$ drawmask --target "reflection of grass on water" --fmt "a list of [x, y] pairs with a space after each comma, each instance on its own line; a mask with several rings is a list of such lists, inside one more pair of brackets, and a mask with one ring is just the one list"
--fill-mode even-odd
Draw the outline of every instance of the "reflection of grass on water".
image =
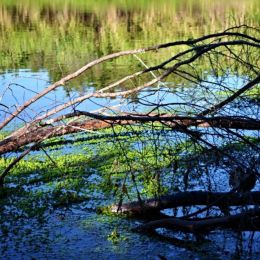
[[[158, 1], [126, 1], [124, 6], [121, 1], [64, 1], [60, 6], [60, 1], [1, 1], [0, 21], [2, 36], [0, 40], [0, 68], [5, 69], [30, 68], [36, 71], [42, 68], [47, 68], [54, 81], [63, 75], [74, 70], [94, 58], [116, 51], [130, 49], [187, 38], [193, 38], [203, 34], [221, 30], [233, 24], [233, 20], [246, 19], [239, 23], [246, 22], [250, 25], [258, 24], [259, 18], [258, 14], [259, 6], [258, 1], [252, 1], [240, 1], [238, 5], [231, 1], [223, 1], [221, 5], [207, 1], [190, 1], [182, 5], [179, 1], [168, 1], [158, 4]], [[152, 65], [160, 60], [172, 55], [172, 49], [163, 54], [157, 55], [152, 54], [147, 56], [148, 65]], [[108, 77], [106, 68], [102, 67], [91, 72], [97, 78], [104, 79]], [[121, 64], [126, 67], [119, 69], [126, 72], [129, 68], [129, 64], [137, 63], [123, 57]], [[115, 63], [110, 66], [114, 78], [119, 78], [116, 74]]]

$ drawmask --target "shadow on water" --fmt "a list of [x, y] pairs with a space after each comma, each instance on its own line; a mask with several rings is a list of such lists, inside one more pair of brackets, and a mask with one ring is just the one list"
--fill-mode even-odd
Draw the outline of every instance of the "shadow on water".
[[[98, 149], [101, 154], [95, 157], [91, 155], [92, 150], [79, 139], [80, 153], [76, 154], [78, 147], [70, 146], [54, 148], [64, 156], [58, 164], [63, 166], [62, 170], [48, 162], [48, 158], [37, 157], [37, 151], [31, 154], [36, 157], [20, 165], [7, 181], [7, 195], [0, 194], [0, 258], [7, 259], [137, 259], [235, 259], [243, 258], [260, 259], [260, 240], [259, 233], [242, 233], [214, 231], [202, 241], [196, 241], [193, 236], [159, 230], [157, 234], [149, 237], [131, 230], [141, 223], [137, 221], [97, 214], [95, 210], [97, 206], [111, 204], [111, 199], [95, 188], [95, 184], [102, 183], [95, 167], [99, 164], [101, 174], [108, 173], [115, 166], [114, 159], [109, 152], [115, 151], [108, 144]], [[11, 111], [52, 82], [98, 57], [116, 51], [130, 49], [197, 36], [221, 30], [234, 24], [247, 22], [251, 26], [259, 24], [259, 13], [260, 5], [258, 0], [246, 1], [159, 1], [47, 1], [17, 1], [3, 0], [0, 4], [0, 86], [0, 103], [6, 104]], [[105, 86], [109, 82], [118, 79], [141, 67], [139, 60], [123, 57], [118, 60], [96, 67], [69, 85], [56, 91], [53, 96], [48, 96], [20, 117], [33, 118], [41, 111], [42, 113], [58, 103]], [[94, 110], [104, 106], [117, 105], [118, 99], [91, 99], [77, 109]], [[160, 54], [152, 53], [142, 58], [150, 66], [172, 55], [171, 49]], [[141, 98], [148, 103], [160, 97], [152, 88], [155, 94], [150, 96], [147, 91], [130, 98], [134, 107], [136, 99]], [[218, 185], [225, 189], [222, 176], [227, 174], [219, 169], [219, 179], [212, 181], [211, 188]], [[228, 77], [226, 85], [242, 85], [240, 77]], [[180, 89], [184, 84], [176, 75], [173, 80]], [[174, 91], [170, 88], [172, 92], [164, 102], [173, 101]], [[5, 109], [1, 107], [0, 118], [6, 117]], [[201, 71], [206, 72], [208, 64], [201, 64]], [[75, 138], [68, 139], [67, 145], [74, 143]], [[57, 139], [55, 145], [67, 141]], [[205, 73], [209, 80], [214, 81], [209, 73]], [[223, 94], [220, 88], [213, 93]], [[192, 189], [198, 184], [191, 181]], [[106, 183], [115, 181], [108, 178]], [[176, 102], [183, 101], [180, 96]], [[122, 138], [129, 137], [127, 132]], [[22, 124], [19, 120], [13, 124]], [[112, 132], [103, 134], [110, 136]], [[169, 235], [163, 237], [159, 234]]]
[[[97, 215], [94, 211], [82, 210], [80, 205], [75, 205], [65, 209], [59, 209], [54, 211], [41, 221], [34, 219], [20, 219], [12, 223], [5, 222], [6, 230], [4, 233], [3, 224], [1, 230], [1, 256], [5, 259], [48, 259], [52, 258], [63, 259], [102, 259], [125, 259], [126, 257], [130, 259], [161, 259], [162, 256], [168, 259], [224, 259], [245, 258], [256, 259], [260, 256], [259, 247], [259, 242], [252, 243], [253, 238], [259, 241], [259, 235], [247, 233], [237, 234], [233, 232], [223, 232], [219, 231], [209, 236], [205, 240], [197, 242], [189, 236], [177, 234], [177, 238], [157, 235], [148, 237], [131, 231], [131, 228], [136, 226], [138, 222], [120, 219], [114, 217]], [[116, 231], [116, 238], [111, 238]]]

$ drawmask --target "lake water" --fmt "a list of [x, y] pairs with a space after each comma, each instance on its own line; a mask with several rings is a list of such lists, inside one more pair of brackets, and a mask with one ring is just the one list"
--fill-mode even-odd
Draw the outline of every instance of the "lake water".
[[[124, 1], [117, 0], [109, 1], [104, 0], [88, 1], [56, 0], [52, 1], [46, 0], [35, 1], [29, 0], [1, 0], [0, 8], [0, 122], [25, 101], [50, 84], [94, 59], [113, 52], [144, 47], [184, 39], [194, 38], [205, 34], [223, 30], [231, 26], [244, 23], [257, 27], [260, 23], [260, 4], [258, 0], [220, 1], [193, 0], [185, 1], [172, 0], [158, 1], [154, 0]], [[259, 234], [256, 234], [256, 242], [251, 245], [249, 238], [253, 235], [245, 232], [240, 237], [234, 233], [214, 232], [205, 243], [193, 245], [189, 248], [185, 245], [180, 245], [160, 242], [155, 238], [150, 238], [131, 232], [130, 227], [136, 226], [136, 222], [98, 215], [83, 203], [54, 211], [48, 216], [42, 225], [29, 219], [16, 217], [2, 224], [9, 229], [9, 233], [0, 232], [0, 251], [5, 259], [74, 259], [76, 254], [81, 259], [126, 259], [160, 259], [160, 254], [168, 259], [209, 259], [248, 257], [248, 251], [252, 250], [251, 259], [259, 259], [260, 255]], [[143, 67], [139, 60], [133, 57], [123, 57], [117, 60], [105, 63], [90, 70], [64, 87], [60, 87], [52, 94], [45, 97], [25, 111], [8, 129], [15, 128], [23, 123], [44, 113], [56, 105], [101, 88], [119, 78]], [[157, 93], [156, 87], [142, 93], [136, 97], [129, 97], [130, 104], [125, 104], [119, 99], [103, 99], [91, 98], [75, 108], [90, 111], [99, 109], [104, 106], [120, 106], [123, 111], [144, 111], [146, 107], [138, 105], [134, 100], [140, 98], [148, 104], [157, 100], [164, 102], [187, 102], [184, 96], [177, 96], [173, 93]], [[144, 63], [150, 67], [172, 55], [171, 50], [166, 50], [161, 53], [142, 56]], [[245, 75], [230, 75], [223, 84], [235, 89], [244, 84]], [[106, 238], [116, 227], [126, 238], [114, 244]], [[185, 86], [180, 78], [172, 78], [168, 83], [190, 91], [191, 85]], [[214, 82], [215, 78], [207, 71], [207, 65], [201, 65], [207, 79]], [[5, 216], [12, 215], [13, 208], [4, 207]], [[243, 112], [247, 116], [251, 107]], [[209, 96], [204, 102], [209, 101], [214, 96]], [[132, 86], [121, 86], [123, 90]], [[194, 97], [200, 95], [194, 91]], [[260, 114], [258, 110], [251, 113]], [[222, 90], [216, 88], [216, 93]], [[150, 90], [154, 95], [149, 95]]]
[[[32, 95], [41, 90], [49, 84], [74, 71], [92, 60], [107, 54], [123, 50], [140, 48], [167, 42], [198, 37], [206, 33], [211, 33], [221, 31], [235, 25], [245, 23], [256, 27], [259, 23], [260, 4], [257, 0], [245, 1], [187, 1], [183, 2], [171, 0], [161, 1], [122, 1], [49, 1], [45, 0], [39, 2], [29, 1], [0, 1], [0, 27], [1, 31], [0, 44], [0, 103], [8, 107], [1, 106], [0, 115], [1, 121]], [[27, 115], [21, 117], [20, 124], [44, 112], [54, 105], [92, 91], [99, 89], [120, 78], [144, 67], [144, 65], [151, 66], [172, 56], [172, 49], [167, 49], [157, 54], [151, 53], [141, 56], [142, 62], [134, 57], [124, 57], [96, 66], [71, 82], [64, 87], [59, 88], [53, 95], [43, 99], [35, 106], [26, 111]], [[122, 105], [120, 100], [99, 100], [93, 99], [88, 101], [76, 109], [95, 110], [103, 106], [109, 106]], [[173, 77], [168, 80], [178, 86], [183, 84], [183, 78]], [[119, 87], [119, 89], [130, 89], [135, 83]], [[206, 71], [208, 67], [206, 63], [200, 66]], [[173, 52], [183, 50], [179, 48]]]

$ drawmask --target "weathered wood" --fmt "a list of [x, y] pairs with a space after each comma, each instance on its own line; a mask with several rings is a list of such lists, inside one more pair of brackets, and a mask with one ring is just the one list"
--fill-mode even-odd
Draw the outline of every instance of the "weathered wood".
[[161, 220], [152, 221], [146, 224], [140, 226], [135, 230], [142, 232], [148, 232], [154, 230], [158, 228], [164, 228], [169, 229], [175, 231], [181, 231], [187, 233], [193, 233], [197, 234], [201, 233], [202, 234], [218, 228], [231, 228], [240, 231], [260, 231], [260, 209], [257, 209], [230, 216], [213, 218], [209, 219], [193, 220], [187, 220], [175, 218], [159, 219]]
[[223, 128], [227, 129], [231, 128], [233, 129], [260, 130], [260, 121], [258, 120], [245, 119], [230, 117], [221, 117], [207, 118], [170, 115], [165, 114], [163, 115], [154, 115], [150, 116], [144, 115], [137, 115], [106, 116], [77, 110], [74, 116], [79, 116], [81, 115], [94, 118], [92, 120], [88, 119], [78, 122], [69, 123], [69, 124], [61, 126], [55, 126], [49, 125], [45, 126], [25, 127], [14, 132], [11, 136], [1, 141], [0, 142], [0, 155], [8, 152], [12, 152], [17, 150], [23, 146], [41, 140], [46, 134], [51, 132], [49, 138], [80, 132], [87, 130], [96, 130], [109, 127], [115, 124], [121, 125], [141, 123], [157, 122], [168, 123], [168, 126], [177, 130], [181, 127], [197, 126], [198, 127], [206, 127]]
[[209, 127], [231, 129], [254, 130], [260, 130], [260, 120], [246, 118], [240, 118], [229, 116], [217, 116], [213, 117], [195, 116], [182, 116], [167, 114], [161, 114], [163, 115], [155, 114], [151, 114], [147, 115], [141, 114], [133, 114], [129, 115], [125, 114], [116, 116], [110, 116], [91, 113], [84, 111], [77, 111], [77, 116], [84, 115], [95, 119], [102, 120], [113, 123], [122, 124], [139, 122], [143, 123], [150, 122], [161, 122], [163, 123], [167, 122], [169, 126], [173, 128], [194, 126], [201, 127]]
[[32, 130], [29, 128], [22, 133], [18, 135], [11, 136], [1, 141], [0, 142], [0, 155], [9, 152], [14, 152], [23, 146], [31, 143], [41, 141], [48, 133], [48, 138], [56, 137], [61, 136], [68, 134], [74, 133], [81, 132], [85, 130], [95, 130], [105, 128], [111, 125], [107, 123], [99, 120], [85, 120], [87, 121], [71, 123], [67, 125], [61, 126], [53, 126], [37, 127]]
[[207, 205], [223, 207], [229, 206], [250, 205], [260, 205], [260, 192], [258, 191], [243, 193], [219, 192], [190, 191], [192, 192], [178, 192], [171, 195], [164, 196], [154, 199], [150, 199], [142, 202], [142, 206], [138, 201], [134, 202], [122, 204], [120, 208], [116, 205], [111, 206], [111, 212], [117, 212], [129, 214], [129, 215], [134, 217], [138, 217], [156, 214], [161, 210], [169, 208], [173, 208], [181, 206]]

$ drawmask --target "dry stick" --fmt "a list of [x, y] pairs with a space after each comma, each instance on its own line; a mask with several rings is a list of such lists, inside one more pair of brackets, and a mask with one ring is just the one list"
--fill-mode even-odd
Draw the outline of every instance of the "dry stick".
[[253, 27], [246, 24], [239, 24], [241, 25], [236, 25], [232, 27], [230, 27], [223, 31], [226, 32], [231, 31], [231, 30], [244, 28], [249, 29], [256, 30], [254, 31], [260, 32], [260, 29], [256, 28], [258, 27]]
[[219, 53], [222, 55], [226, 57], [234, 59], [236, 61], [240, 62], [241, 66], [242, 65], [248, 66], [251, 70], [257, 74], [259, 73], [259, 69], [260, 69], [256, 64], [252, 64], [246, 61], [239, 57], [239, 55], [237, 54], [227, 46], [224, 47], [230, 52], [231, 55], [232, 53], [233, 57], [232, 56], [228, 56], [222, 53]]
[[44, 153], [47, 157], [52, 163], [55, 167], [58, 167], [57, 163], [55, 162], [44, 148], [40, 146], [40, 148]]
[[149, 68], [144, 71], [147, 72], [154, 70], [157, 70], [162, 68], [166, 65], [174, 60], [175, 60], [180, 57], [193, 51], [199, 51], [203, 49], [208, 49], [206, 48], [211, 47], [211, 49], [214, 49], [221, 46], [234, 45], [248, 45], [253, 47], [260, 48], [260, 45], [256, 43], [249, 42], [242, 40], [232, 40], [234, 41], [229, 41], [214, 43], [207, 44], [195, 46], [192, 45], [193, 47], [187, 50], [177, 54], [174, 56], [165, 61], [160, 64]]
[[125, 82], [126, 81], [142, 74], [145, 71], [139, 71], [135, 73], [127, 76], [115, 82], [104, 88], [93, 93], [87, 94], [83, 96], [77, 98], [69, 102], [59, 106], [45, 114], [35, 119], [37, 120], [34, 121], [40, 121], [69, 107], [73, 105], [81, 102], [89, 98], [94, 97], [103, 97], [102, 94], [106, 91], [111, 89]]
[[39, 144], [37, 143], [35, 143], [35, 144], [31, 146], [31, 147], [26, 150], [11, 162], [7, 167], [2, 173], [0, 176], [0, 188], [3, 187], [4, 179], [9, 172], [15, 165], [17, 163], [24, 157], [34, 148]]
[[260, 152], [260, 147], [254, 143], [250, 141], [245, 137], [238, 133], [228, 128], [225, 128], [225, 130], [229, 133], [230, 133], [235, 136], [239, 138], [244, 141], [244, 143], [248, 144], [249, 145], [253, 148], [259, 152]]
[[11, 162], [7, 167], [2, 173], [0, 176], [0, 188], [3, 187], [4, 179], [13, 167], [22, 159], [33, 149], [39, 145], [39, 144], [42, 140], [37, 142], [36, 143], [26, 150]]
[[[143, 60], [141, 58], [134, 54], [133, 56], [147, 69], [148, 69], [153, 78], [155, 78], [156, 80], [157, 77], [155, 73], [151, 70], [150, 70], [149, 66], [147, 66]], [[166, 87], [165, 83], [163, 82], [158, 82], [161, 84]]]
[[135, 50], [123, 51], [116, 53], [110, 54], [102, 57], [87, 64], [75, 72], [66, 76], [48, 87], [43, 91], [36, 95], [32, 98], [25, 102], [22, 106], [18, 107], [16, 111], [12, 113], [12, 115], [0, 124], [0, 131], [4, 127], [16, 117], [25, 109], [32, 104], [48, 93], [60, 86], [64, 85], [64, 84], [72, 79], [77, 77], [90, 68], [105, 61], [116, 58], [122, 56], [133, 54], [143, 53], [145, 52], [157, 50], [163, 48], [167, 48], [173, 46], [182, 45], [187, 44], [185, 45], [190, 45], [195, 44], [201, 41], [222, 36], [235, 36], [245, 38], [252, 41], [256, 42], [260, 42], [259, 40], [253, 37], [249, 36], [245, 34], [234, 32], [228, 32], [224, 31], [224, 32], [213, 34], [207, 35], [193, 40], [181, 41], [172, 42], [168, 43], [140, 49]]

